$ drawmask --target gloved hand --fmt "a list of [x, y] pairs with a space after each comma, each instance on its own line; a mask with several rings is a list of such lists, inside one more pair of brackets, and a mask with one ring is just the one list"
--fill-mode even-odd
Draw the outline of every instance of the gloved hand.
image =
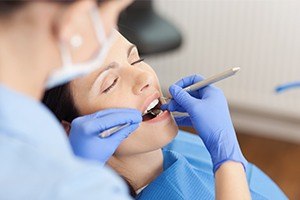
[[[72, 148], [75, 154], [76, 155], [83, 158], [88, 159], [99, 161], [100, 163], [105, 164], [107, 160], [111, 157], [117, 148], [124, 139], [128, 137], [128, 135], [138, 128], [139, 124], [142, 120], [142, 115], [140, 111], [133, 109], [106, 109], [108, 110], [103, 110], [90, 115], [79, 117], [73, 120], [71, 124], [71, 128], [69, 138]], [[103, 131], [115, 126], [124, 124], [129, 122], [131, 125], [121, 130], [106, 138], [101, 138], [97, 135]]]
[[204, 79], [196, 74], [182, 79], [170, 87], [169, 90], [173, 98], [168, 104], [162, 105], [161, 109], [164, 110], [183, 112], [187, 112], [190, 116], [179, 117], [175, 117], [177, 124], [181, 126], [193, 126], [203, 141], [211, 156], [213, 164], [213, 169], [214, 173], [225, 162], [230, 160], [242, 163], [246, 171], [247, 162], [242, 153], [239, 146], [231, 119], [226, 99], [221, 90], [213, 86], [207, 86], [194, 92], [188, 93], [181, 89]]

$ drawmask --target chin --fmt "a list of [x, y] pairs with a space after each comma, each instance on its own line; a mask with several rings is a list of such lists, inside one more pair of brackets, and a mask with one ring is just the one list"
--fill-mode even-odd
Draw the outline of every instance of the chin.
[[153, 123], [147, 122], [142, 122], [139, 128], [134, 132], [126, 139], [123, 141], [117, 149], [114, 155], [118, 157], [119, 156], [132, 156], [138, 154], [147, 153], [153, 151], [158, 150], [165, 146], [173, 140], [177, 135], [178, 131], [178, 127], [170, 114], [164, 121], [160, 122]]

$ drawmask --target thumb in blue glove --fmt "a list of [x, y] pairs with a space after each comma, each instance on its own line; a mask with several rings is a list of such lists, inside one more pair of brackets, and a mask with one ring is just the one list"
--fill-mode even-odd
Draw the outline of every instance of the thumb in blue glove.
[[194, 75], [182, 79], [170, 87], [170, 92], [173, 98], [169, 103], [162, 106], [161, 109], [165, 110], [181, 112], [187, 112], [190, 116], [174, 118], [179, 126], [193, 126], [203, 141], [211, 156], [213, 164], [213, 171], [215, 172], [226, 161], [230, 160], [242, 163], [246, 171], [247, 162], [242, 153], [239, 146], [231, 119], [226, 99], [222, 91], [214, 86], [207, 86], [192, 93], [188, 93], [182, 89], [197, 82], [204, 79], [202, 77]]
[[[71, 124], [71, 128], [69, 136], [70, 143], [75, 154], [76, 155], [83, 158], [97, 161], [103, 164], [105, 164], [107, 161], [113, 154], [122, 141], [128, 137], [128, 135], [138, 128], [139, 124], [142, 120], [142, 115], [140, 111], [133, 109], [106, 109], [108, 110], [103, 110], [90, 115], [79, 117], [73, 120]], [[118, 125], [126, 124], [127, 123], [131, 124], [127, 127], [118, 131], [109, 137], [105, 138], [101, 138], [97, 135], [105, 130], [114, 127]]]

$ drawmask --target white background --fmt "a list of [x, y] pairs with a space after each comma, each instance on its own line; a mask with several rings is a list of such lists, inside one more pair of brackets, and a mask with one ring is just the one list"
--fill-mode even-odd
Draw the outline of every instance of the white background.
[[288, 91], [281, 94], [275, 94], [274, 89], [277, 85], [291, 81], [300, 80], [300, 1], [248, 1], [242, 0], [230, 1], [210, 0], [206, 1], [188, 0], [160, 0], [154, 1], [156, 9], [160, 15], [171, 21], [180, 29], [184, 37], [184, 43], [180, 50], [145, 59], [152, 66], [158, 74], [163, 88], [167, 89], [169, 85], [184, 76], [196, 73], [209, 76], [231, 67], [242, 67], [238, 75], [217, 84], [223, 89], [229, 101], [235, 126], [240, 130], [254, 132], [261, 135], [278, 138], [295, 142], [300, 142], [300, 88]]

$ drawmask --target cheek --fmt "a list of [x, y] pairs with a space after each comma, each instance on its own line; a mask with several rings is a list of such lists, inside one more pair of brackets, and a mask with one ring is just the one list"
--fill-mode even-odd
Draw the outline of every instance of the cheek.
[[123, 141], [116, 151], [114, 156], [129, 156], [142, 153], [145, 153], [163, 148], [166, 145], [173, 140], [176, 136], [178, 132], [178, 128], [176, 124], [172, 119], [167, 125], [163, 126], [152, 126], [148, 124], [142, 123], [138, 129], [130, 135], [127, 139]]
[[80, 112], [84, 114], [89, 114], [102, 110], [112, 108], [135, 108], [137, 103], [134, 101], [137, 101], [131, 97], [128, 92], [122, 92], [121, 90], [117, 90], [115, 91], [117, 92], [104, 94], [100, 97], [91, 98], [87, 100], [82, 103], [82, 108], [84, 112]]

